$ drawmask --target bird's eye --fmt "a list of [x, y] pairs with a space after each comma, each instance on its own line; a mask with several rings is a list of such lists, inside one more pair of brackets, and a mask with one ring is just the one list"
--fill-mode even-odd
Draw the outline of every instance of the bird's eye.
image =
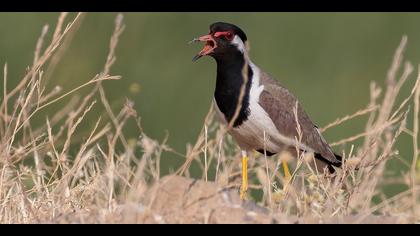
[[231, 41], [233, 38], [233, 34], [231, 32], [227, 32], [225, 36], [227, 40]]
[[218, 38], [223, 36], [226, 39], [230, 41], [233, 40], [233, 35], [234, 37], [233, 33], [229, 32], [217, 32], [213, 35], [216, 37], [218, 37]]

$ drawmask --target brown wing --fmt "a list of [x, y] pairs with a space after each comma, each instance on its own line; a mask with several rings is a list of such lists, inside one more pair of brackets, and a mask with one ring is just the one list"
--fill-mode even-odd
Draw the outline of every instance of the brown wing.
[[[268, 74], [261, 72], [261, 82], [264, 87], [264, 91], [260, 94], [259, 103], [268, 114], [273, 121], [276, 127], [281, 134], [287, 137], [292, 138], [298, 137], [297, 126], [295, 116], [293, 110], [296, 105], [297, 98], [281, 85], [279, 82], [271, 78]], [[340, 162], [324, 139], [301, 106], [298, 103], [298, 119], [302, 132], [302, 143], [313, 150], [331, 163], [338, 163]]]

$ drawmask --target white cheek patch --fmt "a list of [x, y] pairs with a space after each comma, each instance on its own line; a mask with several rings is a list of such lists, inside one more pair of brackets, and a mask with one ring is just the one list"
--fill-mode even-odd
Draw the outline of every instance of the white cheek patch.
[[260, 71], [258, 67], [250, 61], [249, 62], [249, 66], [250, 66], [253, 73], [251, 86], [249, 99], [250, 97], [250, 103], [258, 103], [259, 101], [260, 94], [263, 92], [264, 88], [264, 86], [260, 84]]
[[235, 35], [233, 40], [232, 40], [231, 44], [235, 45], [241, 53], [244, 53], [246, 48], [244, 43], [239, 36]]

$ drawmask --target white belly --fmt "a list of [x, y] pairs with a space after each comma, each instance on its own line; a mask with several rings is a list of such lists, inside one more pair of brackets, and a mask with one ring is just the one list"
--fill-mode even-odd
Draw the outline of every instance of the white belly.
[[[283, 143], [278, 140], [279, 133], [273, 122], [271, 120], [268, 115], [258, 103], [252, 102], [250, 104], [250, 113], [246, 121], [245, 121], [238, 127], [233, 128], [229, 132], [235, 139], [240, 147], [245, 150], [255, 150], [264, 149], [271, 152], [277, 152], [281, 151], [284, 147]], [[216, 101], [214, 101], [215, 107], [219, 116], [220, 120], [227, 126], [227, 121], [224, 115], [220, 110], [217, 105]]]

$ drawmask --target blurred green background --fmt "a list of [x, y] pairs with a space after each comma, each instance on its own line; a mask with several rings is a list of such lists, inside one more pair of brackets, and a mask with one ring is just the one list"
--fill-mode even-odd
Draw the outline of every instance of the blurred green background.
[[[169, 131], [169, 145], [184, 154], [187, 143], [195, 141], [212, 100], [216, 73], [215, 62], [208, 57], [193, 63], [190, 59], [200, 50], [202, 45], [187, 45], [193, 37], [207, 34], [209, 25], [217, 20], [235, 23], [247, 33], [251, 46], [252, 61], [279, 80], [300, 98], [301, 102], [314, 121], [321, 127], [343, 116], [364, 108], [369, 100], [369, 85], [372, 80], [382, 85], [395, 50], [404, 34], [409, 35], [406, 56], [416, 66], [420, 61], [420, 14], [416, 13], [124, 13], [126, 27], [116, 52], [117, 60], [111, 74], [124, 76], [122, 80], [106, 82], [105, 86], [113, 108], [119, 110], [127, 97], [135, 102], [135, 106], [142, 118], [142, 124], [148, 136], [161, 140]], [[53, 87], [60, 84], [67, 91], [89, 80], [102, 69], [107, 54], [110, 35], [113, 30], [116, 13], [88, 13], [84, 19], [80, 28], [49, 83]], [[52, 31], [59, 13], [0, 13], [0, 64], [8, 63], [10, 87], [22, 77], [26, 67], [31, 64], [36, 41], [44, 24], [49, 23]], [[366, 118], [360, 118], [325, 132], [326, 140], [335, 141], [363, 131]], [[412, 153], [411, 140], [404, 134], [398, 143], [402, 157], [409, 159]], [[163, 162], [167, 171], [175, 169], [183, 160], [172, 155], [165, 155]], [[390, 163], [390, 174], [397, 174], [406, 168], [400, 161], [395, 160]], [[132, 128], [128, 136], [135, 138], [138, 134]], [[404, 96], [408, 95], [409, 85], [403, 89]], [[408, 85], [414, 84], [414, 73]], [[40, 117], [40, 122], [45, 121], [45, 117]], [[95, 123], [96, 119], [88, 122]]]

